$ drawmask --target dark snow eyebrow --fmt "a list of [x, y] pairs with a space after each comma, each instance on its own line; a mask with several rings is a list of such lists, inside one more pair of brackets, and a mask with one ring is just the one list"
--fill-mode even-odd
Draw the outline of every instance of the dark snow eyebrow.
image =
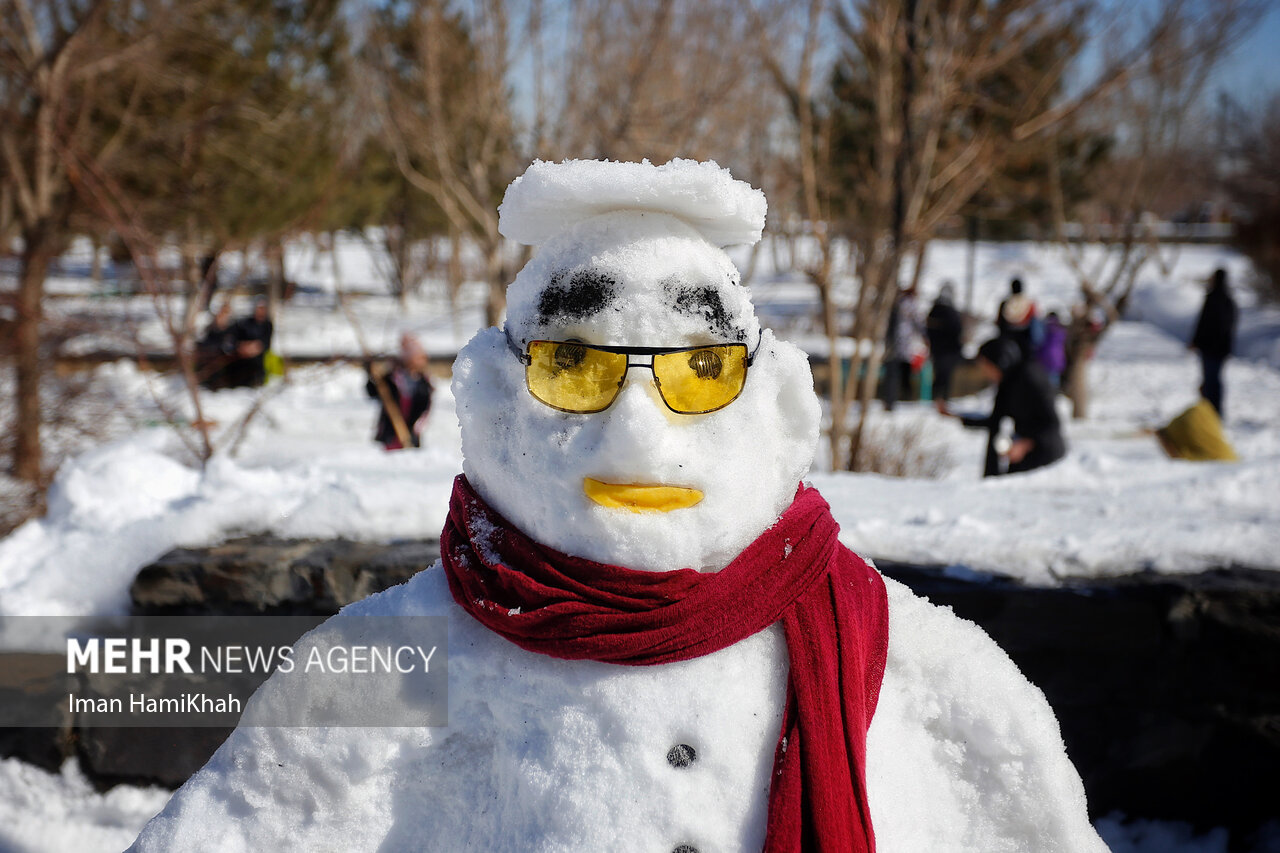
[[689, 284], [675, 277], [663, 281], [663, 287], [675, 311], [688, 316], [701, 317], [706, 320], [711, 331], [730, 339], [745, 340], [745, 329], [732, 321], [718, 290], [710, 286]]
[[570, 273], [563, 269], [552, 275], [550, 283], [540, 295], [537, 309], [539, 323], [545, 325], [564, 325], [593, 315], [605, 309], [617, 299], [618, 283], [616, 278], [602, 271], [589, 269]]

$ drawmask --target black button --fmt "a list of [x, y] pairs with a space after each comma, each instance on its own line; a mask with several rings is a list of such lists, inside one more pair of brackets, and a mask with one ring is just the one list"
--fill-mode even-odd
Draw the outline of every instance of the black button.
[[673, 849], [672, 853], [699, 853], [698, 849], [694, 846], [689, 844], [680, 844]]
[[[685, 768], [691, 765], [695, 761], [697, 756], [696, 751], [693, 747], [686, 744], [677, 744], [670, 749], [666, 756], [668, 763], [677, 768]], [[685, 853], [696, 853], [695, 849], [690, 847]], [[677, 848], [678, 851], [683, 848]]]

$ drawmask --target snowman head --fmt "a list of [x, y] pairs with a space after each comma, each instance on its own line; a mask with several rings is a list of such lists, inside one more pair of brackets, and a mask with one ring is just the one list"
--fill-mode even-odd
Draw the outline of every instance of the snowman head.
[[735, 266], [719, 246], [759, 240], [764, 218], [764, 196], [713, 164], [677, 160], [667, 164], [594, 162], [536, 163], [508, 189], [500, 212], [503, 235], [540, 248], [509, 288], [506, 326], [480, 331], [458, 356], [453, 380], [468, 480], [490, 505], [536, 541], [570, 554], [639, 570], [721, 569], [781, 515], [811, 463], [818, 434], [819, 409], [804, 353], [761, 328]]

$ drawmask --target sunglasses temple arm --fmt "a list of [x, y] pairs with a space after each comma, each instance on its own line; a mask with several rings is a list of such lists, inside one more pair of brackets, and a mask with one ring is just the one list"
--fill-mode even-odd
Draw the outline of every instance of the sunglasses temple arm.
[[521, 363], [527, 365], [531, 363], [531, 357], [517, 346], [508, 329], [504, 323], [503, 332], [508, 347]]

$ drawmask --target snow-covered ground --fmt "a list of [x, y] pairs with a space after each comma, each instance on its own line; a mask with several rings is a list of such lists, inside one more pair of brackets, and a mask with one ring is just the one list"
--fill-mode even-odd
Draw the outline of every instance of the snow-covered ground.
[[[824, 474], [812, 478], [832, 503], [849, 547], [886, 559], [927, 564], [943, 563], [1001, 572], [1036, 583], [1051, 583], [1058, 577], [1132, 573], [1138, 571], [1182, 572], [1234, 566], [1280, 569], [1280, 513], [1274, 502], [1280, 471], [1280, 372], [1264, 364], [1234, 360], [1228, 366], [1227, 432], [1243, 461], [1239, 463], [1193, 463], [1166, 459], [1153, 437], [1140, 434], [1140, 427], [1161, 425], [1194, 401], [1199, 365], [1180, 342], [1147, 323], [1125, 322], [1107, 336], [1090, 373], [1096, 398], [1093, 417], [1083, 422], [1065, 421], [1070, 452], [1060, 464], [1018, 477], [979, 479], [986, 434], [967, 431], [922, 409], [894, 412], [894, 423], [920, 422], [930, 439], [948, 448], [957, 465], [942, 481]], [[959, 401], [956, 408], [983, 409], [983, 402]]]
[[[876, 412], [879, 431], [913, 433], [948, 460], [940, 480], [815, 473], [811, 478], [831, 503], [846, 545], [878, 558], [997, 571], [1044, 584], [1060, 578], [1140, 571], [1180, 572], [1235, 565], [1280, 570], [1280, 510], [1275, 500], [1280, 458], [1280, 310], [1258, 305], [1240, 288], [1242, 355], [1227, 367], [1227, 432], [1243, 461], [1233, 464], [1172, 462], [1140, 428], [1162, 424], [1195, 400], [1199, 366], [1184, 345], [1201, 298], [1200, 281], [1221, 264], [1239, 281], [1248, 264], [1220, 247], [1185, 247], [1171, 275], [1144, 273], [1129, 320], [1111, 330], [1090, 369], [1095, 396], [1091, 419], [1068, 424], [1069, 455], [1059, 465], [1027, 475], [989, 480], [979, 478], [984, 436], [937, 417], [926, 405], [902, 406], [891, 417]], [[344, 536], [369, 539], [436, 536], [442, 527], [452, 478], [461, 468], [459, 430], [448, 388], [439, 384], [423, 451], [387, 455], [370, 442], [376, 403], [366, 397], [360, 369], [339, 365], [302, 368], [263, 392], [237, 390], [205, 395], [206, 412], [229, 447], [236, 423], [260, 393], [265, 399], [235, 453], [220, 452], [202, 473], [193, 465], [170, 427], [144, 427], [67, 461], [58, 473], [45, 518], [27, 523], [0, 542], [0, 624], [8, 614], [120, 615], [127, 607], [129, 585], [137, 569], [174, 546], [211, 544], [234, 535], [265, 531], [287, 536]], [[0, 850], [116, 850], [164, 800], [164, 792], [127, 788], [94, 795], [72, 767], [55, 776], [7, 760], [0, 763]], [[1047, 245], [980, 246], [975, 309], [989, 316], [1015, 274], [1044, 308], [1065, 307], [1073, 284], [1057, 250]], [[418, 331], [432, 352], [453, 352], [480, 323], [475, 289], [469, 307], [457, 320], [442, 314], [442, 298], [429, 294], [403, 309], [388, 300], [362, 299], [361, 321], [375, 348], [388, 348], [402, 329]], [[357, 352], [349, 323], [322, 295], [282, 317], [278, 347], [285, 355]], [[752, 289], [763, 319], [775, 318], [786, 336], [819, 350], [818, 336], [786, 318], [802, 316], [814, 298], [793, 276], [775, 273], [765, 251]], [[1194, 838], [1185, 827], [1124, 826], [1116, 819], [1100, 825], [1115, 850], [1225, 851], [1225, 833]], [[161, 399], [181, 408], [183, 394], [172, 379], [144, 373], [125, 362], [100, 367], [95, 380], [121, 399]], [[931, 252], [921, 280], [926, 305], [944, 277], [963, 281], [965, 245], [943, 243]], [[347, 281], [375, 274], [353, 257]], [[990, 402], [980, 394], [955, 406], [977, 411]], [[316, 261], [317, 286], [325, 286], [322, 265]]]
[[15, 759], [0, 759], [0, 851], [7, 853], [117, 853], [131, 844], [142, 825], [161, 809], [171, 794], [163, 788], [120, 785], [105, 793], [97, 793], [72, 759], [55, 775]]
[[[1183, 342], [1199, 304], [1200, 281], [1220, 262], [1242, 274], [1242, 259], [1218, 247], [1185, 247], [1171, 279], [1143, 281], [1134, 302], [1163, 308], [1157, 320], [1129, 320], [1110, 330], [1089, 370], [1095, 397], [1091, 419], [1067, 424], [1070, 454], [1057, 466], [1027, 475], [985, 481], [979, 476], [985, 435], [936, 416], [925, 404], [901, 406], [890, 416], [875, 412], [874, 427], [889, 440], [908, 431], [946, 460], [942, 479], [907, 479], [814, 472], [813, 481], [829, 497], [848, 546], [879, 558], [1002, 572], [1034, 582], [1141, 570], [1190, 571], [1233, 565], [1280, 569], [1280, 510], [1273, 501], [1280, 468], [1280, 309], [1253, 305], [1250, 293], [1239, 291], [1244, 327], [1274, 327], [1273, 340], [1255, 334], [1250, 355], [1227, 363], [1227, 433], [1244, 461], [1228, 465], [1169, 461], [1142, 428], [1160, 425], [1195, 401], [1199, 366]], [[387, 455], [369, 440], [376, 404], [365, 395], [363, 373], [350, 365], [304, 367], [265, 391], [233, 390], [204, 395], [205, 415], [218, 423], [217, 444], [230, 446], [240, 418], [261, 394], [265, 399], [234, 454], [219, 453], [202, 473], [191, 464], [172, 429], [144, 428], [64, 463], [49, 496], [49, 514], [0, 540], [0, 615], [122, 613], [134, 571], [174, 546], [209, 544], [240, 533], [268, 531], [287, 536], [345, 536], [368, 539], [436, 536], [442, 527], [451, 478], [461, 469], [459, 433], [448, 388], [439, 384], [424, 451]], [[1050, 307], [1069, 293], [1068, 277], [1052, 246], [991, 247], [979, 255], [980, 284], [974, 304], [993, 310], [1011, 274], [1026, 276], [1029, 292]], [[179, 384], [121, 362], [100, 367], [97, 378], [116, 399], [162, 400], [178, 410], [185, 404]], [[775, 275], [764, 265], [753, 294], [765, 314], [782, 300], [807, 298], [790, 277]], [[942, 244], [922, 277], [926, 300], [950, 270], [962, 269], [964, 244]], [[989, 405], [989, 393], [954, 405], [975, 412]], [[415, 320], [382, 322], [389, 340]]]

